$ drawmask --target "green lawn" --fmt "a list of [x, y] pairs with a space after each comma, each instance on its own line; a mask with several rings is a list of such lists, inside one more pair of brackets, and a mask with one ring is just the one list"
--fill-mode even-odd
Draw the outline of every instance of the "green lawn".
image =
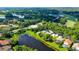
[[74, 27], [74, 26], [76, 22], [71, 20], [67, 20], [66, 25], [68, 27], [72, 27], [70, 28]]

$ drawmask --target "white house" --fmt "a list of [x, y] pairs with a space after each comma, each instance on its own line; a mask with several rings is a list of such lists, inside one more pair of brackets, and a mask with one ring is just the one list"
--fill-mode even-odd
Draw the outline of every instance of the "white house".
[[49, 34], [54, 37], [58, 37], [59, 35], [50, 30], [42, 30], [44, 31], [40, 31], [47, 34]]
[[31, 25], [27, 28], [29, 29], [33, 28], [37, 28], [39, 26], [37, 25]]
[[52, 35], [50, 34], [52, 33], [54, 33], [49, 30], [44, 30], [41, 32], [48, 34]]
[[56, 37], [59, 35], [54, 33], [52, 34], [51, 35], [51, 36]]
[[57, 43], [59, 43], [63, 41], [65, 39], [61, 36], [58, 36], [56, 40]]
[[73, 50], [79, 51], [79, 43], [74, 43], [72, 47]]
[[54, 32], [50, 30], [48, 31], [52, 34]]

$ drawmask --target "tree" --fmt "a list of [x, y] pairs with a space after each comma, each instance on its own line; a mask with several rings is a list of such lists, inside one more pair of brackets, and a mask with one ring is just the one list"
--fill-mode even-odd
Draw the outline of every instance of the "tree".
[[18, 41], [19, 37], [19, 35], [18, 34], [14, 34], [11, 39], [12, 41], [12, 45], [16, 45]]
[[9, 12], [5, 14], [7, 15], [6, 16], [5, 15], [6, 19], [10, 19], [10, 21], [13, 17], [13, 15]]
[[73, 42], [77, 40], [77, 35], [71, 35], [71, 38]]
[[64, 17], [62, 17], [61, 19], [60, 17], [59, 23], [64, 24], [66, 24], [64, 23], [68, 20]]

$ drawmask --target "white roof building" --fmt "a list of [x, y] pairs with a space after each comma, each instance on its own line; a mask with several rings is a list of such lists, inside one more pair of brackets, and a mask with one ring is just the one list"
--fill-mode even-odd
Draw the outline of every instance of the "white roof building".
[[39, 24], [38, 22], [38, 25], [42, 25], [41, 21]]
[[32, 25], [28, 27], [29, 29], [32, 28], [37, 28], [39, 26], [37, 25]]
[[51, 35], [51, 36], [56, 37], [59, 35], [54, 33], [52, 34]]
[[58, 36], [57, 40], [60, 40], [61, 41], [65, 39], [61, 37], [63, 36]]
[[48, 31], [52, 34], [54, 32], [50, 30]]
[[62, 42], [64, 39], [62, 36], [58, 36], [55, 42], [58, 43]]
[[72, 47], [73, 50], [79, 51], [79, 43], [74, 43]]

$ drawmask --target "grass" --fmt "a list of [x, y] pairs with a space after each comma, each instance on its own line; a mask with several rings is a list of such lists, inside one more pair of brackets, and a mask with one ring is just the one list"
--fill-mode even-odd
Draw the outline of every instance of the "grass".
[[52, 42], [47, 42], [54, 50], [59, 51], [67, 51], [69, 49], [65, 48], [61, 48], [60, 45], [54, 42], [50, 43]]
[[67, 20], [66, 25], [68, 27], [69, 27], [73, 28], [75, 24], [75, 21], [69, 20]]

